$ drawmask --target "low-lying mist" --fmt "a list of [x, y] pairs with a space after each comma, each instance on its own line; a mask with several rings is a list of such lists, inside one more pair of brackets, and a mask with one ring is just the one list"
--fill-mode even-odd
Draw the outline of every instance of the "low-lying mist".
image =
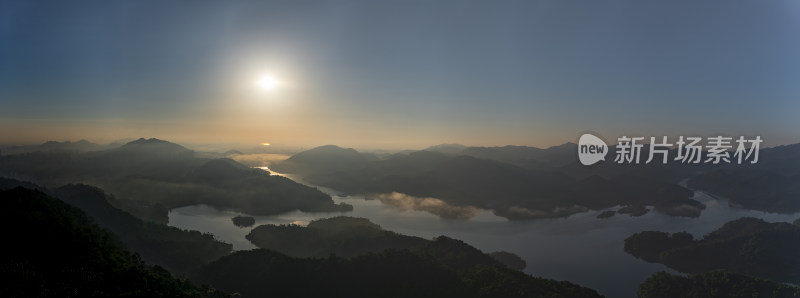
[[479, 213], [482, 209], [472, 206], [456, 206], [448, 204], [440, 199], [429, 197], [417, 197], [395, 192], [390, 193], [373, 195], [379, 200], [385, 204], [397, 207], [406, 210], [410, 210], [425, 211], [439, 216], [443, 218], [454, 219], [470, 219]]

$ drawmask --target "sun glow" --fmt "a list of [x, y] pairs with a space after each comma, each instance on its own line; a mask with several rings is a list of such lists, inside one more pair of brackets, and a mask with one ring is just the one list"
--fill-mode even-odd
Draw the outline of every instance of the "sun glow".
[[265, 142], [260, 144], [263, 146], [269, 146], [272, 144], [268, 143]]
[[257, 84], [261, 89], [266, 90], [273, 90], [277, 87], [278, 83], [278, 82], [274, 77], [270, 76], [264, 76], [260, 78], [259, 78], [257, 82]]

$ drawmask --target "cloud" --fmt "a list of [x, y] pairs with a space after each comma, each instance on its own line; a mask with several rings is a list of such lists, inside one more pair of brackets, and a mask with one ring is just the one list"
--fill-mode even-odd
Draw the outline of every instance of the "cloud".
[[303, 227], [308, 226], [309, 222], [309, 221], [300, 220], [296, 220], [289, 223], [292, 225], [305, 226]]
[[406, 210], [410, 210], [425, 211], [439, 216], [443, 218], [454, 219], [468, 219], [473, 217], [482, 209], [472, 206], [458, 206], [450, 205], [439, 199], [428, 197], [420, 198], [396, 192], [375, 195], [382, 203], [400, 208]]

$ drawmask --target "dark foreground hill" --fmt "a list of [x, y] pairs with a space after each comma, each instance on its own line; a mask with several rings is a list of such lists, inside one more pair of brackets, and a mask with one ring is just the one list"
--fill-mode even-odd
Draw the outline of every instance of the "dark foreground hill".
[[432, 257], [454, 268], [464, 269], [479, 265], [490, 266], [502, 266], [525, 269], [525, 262], [520, 257], [508, 252], [498, 252], [486, 254], [464, 242], [444, 236], [440, 236], [432, 240], [400, 234], [385, 230], [367, 219], [341, 216], [331, 218], [314, 220], [305, 227], [294, 225], [262, 225], [255, 228], [245, 237], [260, 248], [272, 250], [294, 257], [326, 257], [330, 255], [345, 257], [353, 257], [370, 253], [378, 253], [387, 250], [407, 250]]
[[[444, 237], [432, 241], [406, 236], [396, 236], [422, 246], [409, 250], [382, 250], [378, 253], [363, 253], [351, 258], [343, 258], [330, 254], [325, 258], [313, 259], [295, 258], [267, 250], [241, 251], [202, 266], [190, 274], [196, 282], [215, 285], [246, 297], [318, 297], [327, 296], [372, 297], [600, 297], [595, 291], [569, 283], [532, 277], [504, 265], [490, 256], [462, 242]], [[221, 292], [208, 288], [200, 288], [185, 280], [173, 278], [169, 272], [158, 266], [147, 266], [138, 255], [127, 251], [115, 235], [99, 227], [80, 210], [37, 190], [16, 188], [0, 191], [0, 201], [4, 204], [3, 233], [15, 242], [0, 260], [0, 273], [7, 293], [11, 296], [47, 296], [70, 297], [104, 296], [163, 297], [191, 297], [224, 296]], [[103, 203], [100, 189], [81, 185], [68, 185], [55, 191], [66, 199], [97, 215], [99, 219], [122, 234], [129, 233], [138, 237], [145, 237], [139, 245], [150, 245], [161, 239], [166, 247], [149, 251], [163, 253], [164, 249], [191, 254], [204, 249], [202, 241], [189, 241], [170, 248], [169, 240], [161, 237], [162, 229], [141, 227], [143, 223]], [[343, 235], [386, 234], [380, 228], [364, 220], [344, 218], [315, 222], [329, 234]], [[330, 243], [313, 239], [314, 243], [330, 247]]]
[[100, 188], [84, 185], [68, 185], [60, 187], [52, 191], [31, 183], [5, 178], [0, 178], [0, 190], [12, 189], [18, 187], [39, 190], [82, 210], [101, 227], [117, 235], [127, 249], [140, 255], [145, 262], [164, 267], [172, 272], [184, 275], [193, 269], [228, 254], [232, 249], [232, 245], [216, 240], [212, 234], [205, 234], [195, 231], [183, 230], [162, 224], [144, 221], [109, 204], [107, 195]]
[[352, 258], [343, 258], [332, 255], [326, 258], [311, 259], [290, 257], [270, 250], [259, 249], [248, 251], [240, 251], [205, 266], [193, 276], [194, 280], [212, 285], [226, 291], [239, 294], [243, 297], [325, 297], [329, 296], [348, 297], [579, 297], [583, 298], [600, 297], [595, 291], [569, 283], [533, 277], [518, 271], [499, 266], [475, 266], [468, 269], [456, 270], [431, 257], [404, 250], [389, 250], [379, 253], [371, 253]]
[[212, 289], [197, 287], [187, 280], [177, 279], [164, 269], [147, 265], [136, 255], [125, 250], [115, 236], [97, 226], [80, 210], [36, 190], [17, 188], [0, 191], [0, 202], [3, 206], [3, 213], [0, 217], [0, 230], [6, 242], [4, 252], [0, 258], [0, 282], [5, 297], [119, 297], [123, 296], [138, 297], [222, 297], [226, 295]]
[[672, 298], [676, 297], [687, 298], [740, 298], [763, 297], [781, 298], [800, 297], [800, 288], [776, 282], [724, 271], [713, 271], [707, 273], [691, 275], [687, 277], [672, 275], [665, 272], [656, 273], [640, 285], [637, 292], [639, 298]]
[[100, 226], [118, 235], [127, 248], [139, 254], [148, 263], [160, 265], [173, 272], [185, 274], [203, 264], [208, 263], [230, 253], [233, 245], [216, 240], [213, 235], [193, 231], [183, 230], [162, 224], [144, 221], [112, 206], [107, 201], [107, 196], [101, 189], [85, 185], [66, 185], [55, 190], [55, 194], [62, 200], [81, 209], [94, 219]]
[[728, 223], [698, 240], [693, 239], [692, 235], [684, 232], [671, 234], [655, 231], [647, 231], [635, 234], [625, 240], [625, 251], [636, 257], [651, 262], [661, 263], [676, 270], [687, 273], [700, 273], [722, 269], [781, 282], [800, 283], [800, 243], [800, 227], [789, 223], [768, 223], [756, 218], [742, 218]]
[[266, 292], [281, 297], [317, 297], [332, 293], [344, 297], [599, 297], [595, 291], [566, 282], [561, 282], [529, 276], [510, 267], [524, 268], [524, 261], [510, 253], [495, 253], [498, 257], [487, 254], [461, 241], [442, 236], [430, 240], [393, 233], [363, 218], [337, 217], [312, 221], [307, 227], [291, 225], [262, 225], [253, 230], [247, 237], [256, 245], [265, 249], [237, 252], [203, 267], [192, 276], [195, 280], [247, 297], [256, 297]]

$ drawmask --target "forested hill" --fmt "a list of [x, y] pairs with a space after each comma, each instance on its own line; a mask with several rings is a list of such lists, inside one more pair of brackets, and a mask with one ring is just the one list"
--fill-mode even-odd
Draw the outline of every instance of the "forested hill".
[[94, 219], [101, 227], [105, 228], [118, 235], [127, 248], [141, 255], [143, 259], [149, 263], [160, 265], [173, 272], [185, 274], [203, 264], [210, 262], [230, 253], [233, 245], [216, 240], [213, 235], [192, 231], [184, 230], [162, 224], [144, 221], [114, 207], [107, 202], [107, 196], [102, 189], [85, 185], [66, 185], [54, 190], [57, 197], [66, 202], [81, 209]]
[[116, 237], [98, 226], [80, 210], [37, 190], [15, 188], [0, 191], [0, 202], [3, 206], [3, 213], [0, 217], [0, 231], [6, 239], [5, 251], [0, 258], [0, 283], [5, 297], [118, 297], [122, 296], [141, 297], [224, 297], [225, 294], [209, 288], [198, 287], [187, 280], [175, 278], [167, 271], [160, 267], [146, 265], [138, 256], [127, 251]]
[[635, 234], [625, 240], [625, 251], [649, 262], [657, 262], [684, 273], [702, 273], [718, 269], [722, 269], [781, 282], [800, 283], [800, 244], [800, 227], [786, 222], [769, 223], [760, 219], [745, 217], [728, 223], [700, 239], [695, 240], [692, 235], [685, 232], [671, 234], [657, 231], [646, 231]]
[[246, 211], [250, 214], [262, 215], [275, 214], [297, 210], [308, 212], [352, 211], [352, 206], [334, 203], [331, 197], [314, 188], [297, 183], [284, 177], [272, 176], [261, 170], [249, 168], [229, 159], [211, 159], [198, 157], [195, 152], [177, 144], [157, 139], [138, 139], [117, 148], [89, 152], [69, 151], [44, 151], [0, 156], [0, 176], [36, 182], [41, 185], [53, 188], [68, 184], [86, 184], [99, 187], [114, 196], [113, 205], [145, 220], [166, 223], [169, 209], [196, 204], [204, 204]]

